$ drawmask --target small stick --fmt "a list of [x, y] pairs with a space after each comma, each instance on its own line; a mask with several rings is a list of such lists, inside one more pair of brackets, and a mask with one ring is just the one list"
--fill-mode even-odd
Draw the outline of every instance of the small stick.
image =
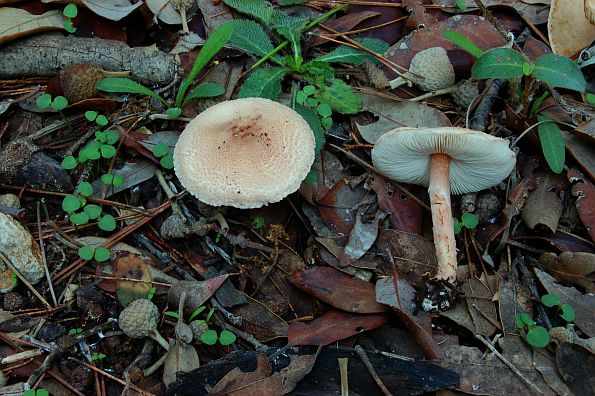
[[32, 292], [35, 296], [49, 308], [53, 308], [43, 297], [21, 274], [13, 265], [11, 261], [0, 251], [0, 262], [4, 262], [16, 275]]
[[347, 358], [338, 358], [339, 367], [340, 371], [341, 391], [341, 396], [349, 396], [348, 372], [348, 363], [349, 359]]
[[533, 390], [538, 394], [545, 394], [542, 390], [529, 379], [524, 376], [522, 372], [518, 369], [505, 357], [495, 348], [493, 344], [480, 335], [474, 334], [475, 338], [482, 342], [485, 345], [507, 366], [522, 380]]
[[385, 396], [394, 396], [390, 391], [384, 384], [376, 372], [366, 353], [360, 345], [357, 345], [353, 348], [358, 355], [374, 380], [377, 384]]
[[54, 305], [57, 308], [58, 304], [55, 293], [53, 287], [51, 276], [48, 269], [47, 260], [45, 252], [45, 248], [42, 235], [41, 220], [40, 221], [41, 212], [40, 207], [40, 203], [38, 200], [37, 205], [37, 221], [39, 241], [42, 260], [43, 262], [44, 270]]

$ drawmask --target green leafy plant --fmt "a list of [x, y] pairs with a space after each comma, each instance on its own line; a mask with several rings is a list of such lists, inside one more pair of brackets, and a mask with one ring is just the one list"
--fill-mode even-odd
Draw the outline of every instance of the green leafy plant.
[[154, 287], [152, 287], [149, 291], [147, 295], [147, 299], [149, 300], [152, 300], [156, 291], [156, 288]]
[[87, 261], [94, 260], [101, 262], [109, 260], [111, 255], [108, 249], [102, 246], [99, 246], [95, 248], [91, 246], [84, 246], [78, 249], [78, 253], [80, 258]]
[[461, 216], [460, 222], [457, 218], [453, 218], [454, 231], [457, 235], [461, 232], [463, 228], [471, 229], [475, 229], [477, 226], [479, 221], [476, 215], [471, 213], [466, 213]]
[[200, 72], [229, 40], [233, 32], [233, 25], [225, 24], [214, 30], [206, 41], [197, 57], [189, 74], [182, 82], [178, 90], [174, 103], [169, 102], [156, 92], [130, 79], [126, 78], [108, 77], [103, 79], [96, 84], [97, 89], [107, 92], [118, 93], [130, 93], [146, 95], [157, 99], [167, 108], [166, 114], [173, 118], [178, 117], [181, 113], [183, 106], [190, 101], [202, 98], [212, 97], [221, 95], [224, 91], [223, 87], [214, 83], [204, 83], [189, 91], [189, 89]]
[[159, 142], [153, 147], [152, 152], [155, 157], [160, 159], [160, 165], [166, 169], [172, 169], [174, 165], [173, 162], [173, 156], [170, 150], [169, 146], [164, 143]]
[[[243, 1], [239, 0], [223, 0], [227, 5], [254, 19], [238, 19], [228, 23], [234, 25], [234, 32], [230, 41], [231, 45], [261, 59], [252, 66], [252, 71], [239, 90], [239, 97], [261, 97], [276, 100], [281, 91], [282, 82], [286, 77], [299, 74], [305, 82], [295, 96], [295, 102], [311, 109], [320, 117], [322, 125], [327, 129], [332, 126], [331, 112], [350, 114], [358, 112], [361, 108], [361, 98], [354, 91], [352, 87], [336, 77], [331, 63], [360, 64], [366, 61], [377, 62], [373, 56], [362, 50], [342, 45], [326, 54], [308, 61], [302, 53], [301, 41], [306, 31], [346, 7], [338, 7], [324, 14], [314, 21], [308, 23], [304, 18], [290, 16], [273, 8], [268, 1], [262, 0]], [[357, 40], [362, 46], [382, 54], [389, 47], [384, 41], [366, 38]], [[291, 53], [281, 57], [280, 52], [289, 45]], [[253, 70], [265, 62], [271, 63], [272, 67]], [[280, 42], [275, 48], [270, 37], [276, 38]]]
[[49, 392], [45, 389], [38, 389], [36, 390], [32, 389], [28, 389], [22, 393], [22, 396], [49, 396]]
[[[220, 333], [213, 329], [209, 329], [201, 334], [200, 338], [203, 343], [207, 345], [213, 345], [218, 342], [223, 346], [229, 345], [236, 341], [236, 337], [234, 333], [224, 330]], [[205, 319], [198, 319], [198, 315], [199, 315], [206, 310], [206, 306], [200, 306], [188, 317], [188, 323], [195, 322], [201, 323], [207, 325], [216, 310], [213, 308], [209, 311]], [[180, 313], [173, 311], [167, 311], [163, 314], [178, 319], [180, 318]]]
[[73, 335], [79, 334], [83, 332], [83, 329], [81, 328], [74, 328], [69, 330], [68, 334]]
[[77, 29], [74, 26], [73, 19], [77, 16], [78, 12], [78, 8], [77, 8], [76, 4], [72, 3], [66, 6], [63, 10], [63, 15], [68, 19], [63, 23], [63, 28], [69, 33], [75, 33]]
[[253, 225], [255, 229], [260, 229], [264, 227], [265, 225], [265, 221], [263, 217], [262, 216], [258, 216], [257, 218], [253, 220], [252, 225]]
[[[537, 325], [528, 313], [521, 313], [514, 316], [517, 331], [518, 330], [527, 343], [535, 347], [544, 347], [548, 345], [550, 341], [548, 331], [542, 326]], [[568, 304], [561, 304], [560, 297], [553, 294], [544, 294], [540, 300], [543, 305], [550, 308], [555, 307], [556, 309], [556, 315], [558, 315], [568, 324], [575, 320], [575, 312], [572, 306]]]
[[91, 359], [94, 361], [98, 361], [103, 359], [107, 357], [105, 354], [101, 353], [97, 353], [93, 355], [92, 354]]
[[[563, 88], [580, 92], [585, 92], [586, 82], [579, 66], [569, 58], [555, 54], [542, 55], [534, 61], [529, 60], [519, 52], [509, 48], [497, 48], [484, 52], [468, 38], [454, 31], [444, 30], [442, 35], [477, 58], [471, 73], [472, 77], [478, 79], [500, 78], [511, 79], [522, 77], [526, 90], [519, 86], [517, 90], [524, 106], [523, 113], [532, 116], [536, 114], [538, 108], [549, 93], [545, 91], [540, 95], [536, 94], [537, 98], [528, 108], [527, 93], [531, 85], [531, 78], [537, 79], [553, 88]], [[537, 115], [538, 123], [538, 134], [543, 154], [552, 171], [556, 173], [561, 173], [565, 162], [565, 147], [562, 133], [557, 125], [547, 117], [542, 115]]]

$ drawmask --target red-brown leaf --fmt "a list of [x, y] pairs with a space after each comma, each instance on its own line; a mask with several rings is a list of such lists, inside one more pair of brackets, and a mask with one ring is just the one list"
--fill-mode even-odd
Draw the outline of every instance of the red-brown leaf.
[[380, 175], [374, 176], [374, 189], [377, 195], [379, 207], [390, 215], [389, 220], [392, 229], [420, 235], [422, 232], [422, 220], [424, 212], [423, 208], [416, 202], [408, 197], [390, 184]]
[[363, 315], [353, 314], [340, 311], [330, 311], [320, 317], [309, 323], [299, 322], [294, 322], [289, 326], [288, 333], [288, 341], [290, 345], [325, 345], [360, 333], [364, 331], [380, 327], [388, 321], [389, 317], [381, 314]]
[[572, 195], [577, 196], [576, 205], [578, 213], [592, 241], [595, 241], [595, 186], [590, 181], [583, 177], [577, 169], [574, 168], [568, 171], [567, 176], [569, 181], [574, 184], [572, 191]]
[[319, 299], [336, 308], [346, 311], [356, 313], [377, 313], [387, 311], [386, 307], [376, 302], [375, 286], [368, 282], [361, 280], [355, 279], [331, 267], [323, 267], [317, 266], [301, 271], [297, 271], [291, 274], [288, 279], [290, 283], [297, 287], [301, 290]]

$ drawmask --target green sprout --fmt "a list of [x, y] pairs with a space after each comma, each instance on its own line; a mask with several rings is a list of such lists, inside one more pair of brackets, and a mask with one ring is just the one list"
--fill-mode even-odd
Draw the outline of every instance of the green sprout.
[[70, 33], [75, 33], [77, 29], [74, 26], [74, 24], [72, 20], [77, 16], [78, 12], [78, 10], [76, 4], [72, 3], [66, 6], [63, 10], [63, 15], [68, 19], [64, 22], [63, 26], [66, 31]]
[[36, 390], [32, 389], [28, 389], [22, 393], [22, 396], [49, 396], [49, 392], [45, 389], [38, 389]]
[[98, 361], [103, 359], [107, 357], [105, 354], [101, 353], [97, 353], [93, 355], [92, 355], [91, 359], [94, 361]]
[[173, 164], [173, 155], [171, 154], [169, 146], [164, 143], [159, 142], [152, 148], [152, 152], [155, 157], [160, 159], [160, 163], [163, 168], [168, 169], [172, 169], [174, 165]]
[[83, 329], [81, 328], [74, 328], [69, 330], [68, 334], [73, 335], [79, 334], [83, 332]]
[[466, 213], [461, 216], [460, 222], [457, 218], [453, 218], [454, 232], [456, 236], [461, 232], [463, 228], [471, 229], [475, 229], [478, 224], [478, 219], [476, 215], [470, 213]]
[[254, 219], [252, 223], [255, 229], [260, 229], [264, 227], [265, 225], [265, 221], [263, 217], [261, 216], [259, 216]]
[[152, 287], [149, 291], [147, 295], [147, 299], [149, 300], [152, 300], [156, 291], [156, 288], [154, 287]]

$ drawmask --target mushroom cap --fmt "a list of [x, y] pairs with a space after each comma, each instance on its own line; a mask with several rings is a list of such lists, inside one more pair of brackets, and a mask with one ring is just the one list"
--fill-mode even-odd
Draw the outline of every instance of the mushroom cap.
[[401, 182], [428, 186], [430, 181], [430, 160], [431, 154], [448, 154], [451, 158], [449, 173], [451, 193], [458, 194], [479, 191], [497, 184], [510, 174], [515, 165], [515, 154], [509, 149], [507, 141], [484, 133], [463, 128], [451, 127], [442, 127], [438, 128], [397, 128], [381, 136], [376, 142], [372, 152], [373, 165], [383, 174], [390, 178]]
[[314, 135], [307, 122], [294, 110], [277, 102], [261, 98], [246, 98], [222, 102], [211, 107], [201, 113], [189, 123], [179, 138], [174, 151], [174, 167], [181, 184], [200, 201], [215, 206], [232, 206], [240, 208], [256, 208], [281, 200], [289, 194], [297, 190], [312, 166], [315, 154], [315, 142]]
[[419, 52], [412, 58], [409, 69], [410, 72], [418, 75], [423, 78], [413, 77], [413, 81], [423, 90], [428, 92], [446, 88], [452, 86], [455, 82], [455, 72], [445, 49], [441, 47], [431, 47]]
[[137, 299], [130, 303], [120, 314], [118, 322], [120, 328], [125, 334], [131, 338], [140, 338], [149, 336], [156, 330], [159, 317], [159, 311], [156, 305], [147, 299]]

